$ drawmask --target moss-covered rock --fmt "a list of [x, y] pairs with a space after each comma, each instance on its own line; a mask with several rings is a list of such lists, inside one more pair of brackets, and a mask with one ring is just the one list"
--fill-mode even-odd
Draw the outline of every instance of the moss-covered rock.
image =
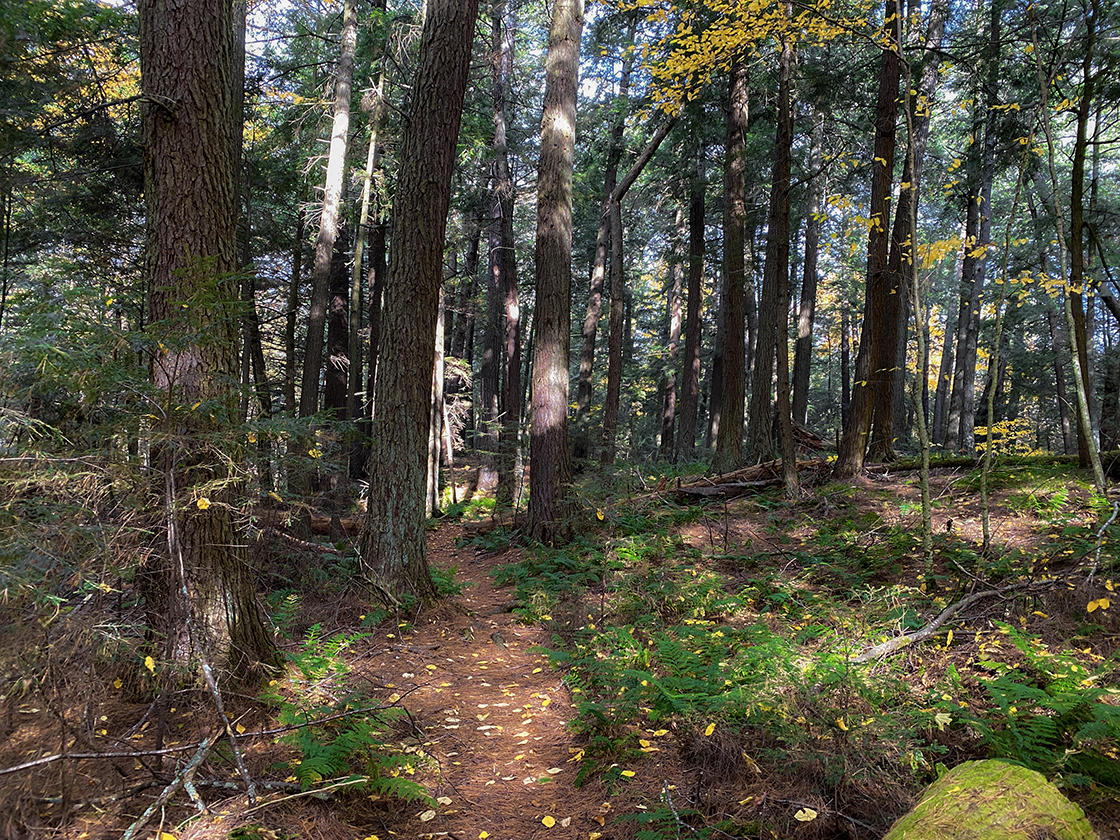
[[967, 762], [954, 768], [929, 787], [916, 807], [896, 822], [884, 840], [1023, 840], [1046, 838], [1056, 840], [1093, 840], [1094, 834], [1080, 807], [1071, 802], [1038, 772], [997, 760]]

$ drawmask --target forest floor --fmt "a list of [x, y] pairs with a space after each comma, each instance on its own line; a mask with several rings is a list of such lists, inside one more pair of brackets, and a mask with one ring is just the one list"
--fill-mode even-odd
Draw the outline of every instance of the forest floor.
[[[683, 508], [638, 475], [622, 497], [581, 498], [595, 545], [612, 544], [615, 558], [640, 555], [626, 518], [634, 504], [672, 516], [657, 554], [638, 558], [644, 580], [713, 581], [721, 593], [750, 590], [754, 596], [678, 615], [648, 597], [634, 609], [620, 602], [638, 586], [619, 562], [608, 572], [598, 568], [580, 593], [540, 588], [557, 573], [531, 564], [505, 534], [444, 519], [429, 532], [429, 559], [453, 593], [436, 606], [405, 617], [376, 616], [337, 579], [346, 569], [316, 570], [323, 556], [265, 529], [253, 554], [266, 566], [272, 616], [292, 665], [262, 698], [225, 696], [248, 774], [260, 787], [251, 804], [227, 743], [217, 745], [194, 774], [192, 798], [180, 789], [134, 835], [159, 840], [386, 840], [390, 837], [465, 840], [611, 840], [634, 837], [877, 837], [910, 805], [938, 759], [949, 765], [985, 754], [972, 729], [944, 730], [928, 698], [948, 673], [975, 689], [977, 665], [993, 655], [991, 637], [1016, 624], [1035, 647], [1077, 651], [1086, 668], [1115, 687], [1112, 669], [1120, 643], [1120, 611], [1102, 603], [1087, 627], [1085, 600], [1106, 598], [1104, 574], [1092, 588], [1067, 583], [1024, 599], [1002, 594], [957, 617], [957, 641], [943, 633], [870, 668], [925, 698], [913, 706], [896, 694], [875, 694], [853, 676], [833, 692], [826, 675], [801, 690], [780, 689], [775, 727], [802, 727], [805, 739], [782, 740], [717, 703], [686, 705], [667, 679], [657, 686], [674, 713], [660, 709], [655, 692], [616, 712], [612, 699], [649, 688], [630, 647], [656, 645], [640, 611], [693, 627], [703, 638], [750, 631], [756, 651], [785, 634], [801, 645], [782, 669], [819, 654], [816, 639], [852, 632], [838, 606], [813, 599], [826, 595], [857, 602], [852, 613], [894, 618], [850, 651], [920, 626], [936, 613], [933, 601], [916, 611], [900, 599], [918, 595], [926, 568], [913, 540], [920, 523], [915, 475], [870, 475], [839, 491], [834, 484], [796, 504], [779, 503], [776, 492]], [[3, 635], [5, 683], [0, 770], [65, 750], [70, 756], [0, 775], [0, 838], [121, 839], [209, 735], [217, 733], [217, 714], [204, 694], [167, 709], [163, 746], [180, 752], [156, 758], [158, 706], [134, 701], [129, 674], [143, 663], [97, 661], [90, 639], [139, 618], [111, 599], [85, 610], [70, 610], [65, 629], [30, 614]], [[1030, 487], [997, 488], [990, 524], [1004, 558], [1046, 555], [1055, 567], [1092, 559], [1092, 544], [1066, 550], [1061, 533], [1093, 523], [1078, 494], [1038, 477]], [[934, 477], [936, 531], [944, 574], [966, 573], [948, 544], [976, 547], [981, 537], [978, 499], [965, 471], [947, 469]], [[854, 525], [842, 552], [866, 573], [854, 583], [810, 552], [826, 523], [841, 519]], [[1106, 789], [1091, 785], [1075, 791], [1102, 838], [1120, 833], [1120, 808]], [[622, 683], [595, 684], [595, 663], [617, 656], [633, 661]], [[729, 643], [713, 667], [730, 687], [743, 652]], [[953, 716], [980, 715], [983, 703], [961, 688]], [[274, 729], [339, 711], [335, 720], [279, 737]], [[350, 789], [339, 783], [351, 774], [379, 775], [384, 784]], [[1005, 657], [1009, 667], [1038, 668], [1028, 646]], [[43, 662], [33, 681], [13, 679], [20, 663]], [[548, 651], [579, 649], [585, 659], [568, 667]], [[333, 757], [323, 754], [346, 738], [366, 740]], [[750, 691], [745, 679], [741, 704], [771, 710]], [[1115, 758], [1116, 739], [1105, 738], [1101, 750]], [[598, 623], [612, 638], [588, 636]], [[880, 611], [880, 595], [897, 609]], [[1120, 705], [1113, 693], [1100, 702]]]

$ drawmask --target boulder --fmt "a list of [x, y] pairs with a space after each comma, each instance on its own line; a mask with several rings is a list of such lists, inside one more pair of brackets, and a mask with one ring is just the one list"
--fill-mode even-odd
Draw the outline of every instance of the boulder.
[[947, 772], [927, 789], [921, 800], [911, 811], [896, 822], [884, 840], [1037, 840], [1094, 840], [1095, 835], [1080, 807], [1070, 801], [1040, 773], [1023, 767], [996, 760], [965, 762]]

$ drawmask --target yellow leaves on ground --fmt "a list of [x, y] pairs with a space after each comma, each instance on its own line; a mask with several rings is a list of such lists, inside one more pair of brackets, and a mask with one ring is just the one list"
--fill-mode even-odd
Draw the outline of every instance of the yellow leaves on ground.
[[144, 664], [147, 669], [154, 674], [155, 669], [155, 665], [153, 657], [149, 655], [145, 657]]
[[715, 723], [709, 723], [704, 732], [705, 737], [710, 737], [713, 733], [715, 729]]
[[794, 815], [795, 819], [802, 822], [808, 822], [814, 820], [818, 816], [818, 812], [811, 808], [806, 807], [798, 810]]
[[550, 815], [545, 815], [541, 820], [542, 824], [547, 828], [553, 828], [556, 824], [556, 819]]
[[1089, 602], [1087, 605], [1087, 610], [1090, 614], [1098, 609], [1105, 610], [1110, 609], [1111, 603], [1108, 598], [1101, 598]]

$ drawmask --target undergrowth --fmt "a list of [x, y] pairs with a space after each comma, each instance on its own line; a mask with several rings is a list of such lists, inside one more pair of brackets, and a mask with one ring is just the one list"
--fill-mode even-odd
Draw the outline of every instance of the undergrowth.
[[[1072, 517], [1067, 496], [1055, 489], [1033, 510], [1052, 540], [983, 559], [972, 544], [952, 534], [938, 535], [938, 565], [930, 589], [920, 571], [919, 535], [903, 518], [866, 509], [839, 490], [833, 495], [827, 519], [806, 513], [775, 498], [751, 501], [783, 541], [718, 545], [719, 526], [709, 529], [708, 546], [681, 538], [682, 527], [729, 514], [726, 507], [679, 507], [648, 496], [628, 503], [581, 488], [590, 525], [565, 549], [536, 547], [520, 562], [496, 570], [497, 581], [517, 585], [522, 619], [552, 628], [550, 660], [565, 673], [577, 713], [570, 726], [583, 740], [577, 783], [598, 779], [611, 791], [627, 783], [659, 738], [672, 737], [682, 757], [718, 784], [748, 786], [757, 778], [781, 779], [870, 819], [883, 820], [870, 798], [893, 790], [899, 803], [936, 777], [938, 764], [984, 757], [1002, 758], [1039, 770], [1065, 787], [1119, 787], [1120, 694], [1114, 686], [1116, 658], [1046, 642], [1026, 628], [1027, 603], [1009, 603], [1003, 614], [1020, 616], [1018, 626], [981, 615], [952, 626], [906, 655], [861, 667], [851, 657], [887, 637], [918, 629], [973, 587], [998, 585], [1042, 573], [1055, 558], [1091, 556], [1096, 527]], [[660, 801], [633, 818], [641, 823], [638, 837], [676, 836], [685, 827], [696, 837], [735, 834], [737, 827], [698, 817], [695, 800], [671, 800], [669, 781]], [[1024, 499], [1028, 494], [1007, 475], [1002, 484]], [[799, 528], [805, 535], [794, 541], [784, 535]]]

